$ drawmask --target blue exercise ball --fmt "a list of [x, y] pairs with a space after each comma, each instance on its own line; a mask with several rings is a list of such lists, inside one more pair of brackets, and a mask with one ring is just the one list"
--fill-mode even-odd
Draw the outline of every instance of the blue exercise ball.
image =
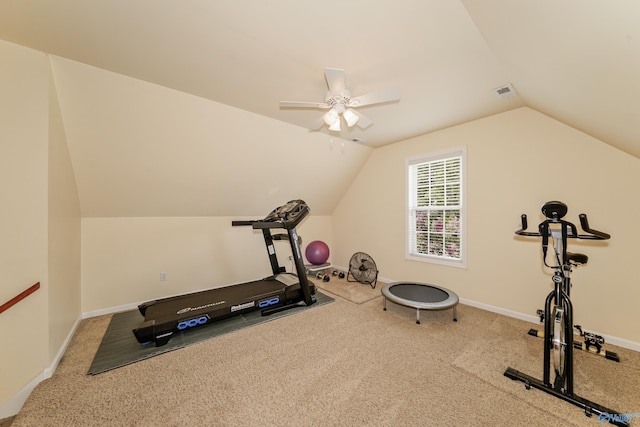
[[325, 243], [319, 240], [310, 242], [305, 250], [305, 254], [307, 261], [313, 265], [320, 265], [327, 262], [330, 253], [329, 248]]

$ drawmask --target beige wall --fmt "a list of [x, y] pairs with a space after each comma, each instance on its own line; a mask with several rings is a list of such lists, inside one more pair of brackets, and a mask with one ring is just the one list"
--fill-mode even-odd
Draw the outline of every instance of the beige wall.
[[0, 315], [0, 328], [4, 345], [0, 357], [0, 418], [17, 412], [32, 386], [49, 375], [80, 316], [80, 210], [62, 120], [57, 104], [57, 96], [51, 81], [48, 58], [45, 54], [0, 41], [0, 58], [3, 65], [0, 69], [0, 196], [2, 203], [0, 219], [0, 303], [4, 303], [36, 282], [40, 282], [42, 288]]
[[[134, 218], [83, 218], [82, 223], [82, 281], [83, 285], [82, 312], [92, 312], [182, 293], [249, 281], [272, 275], [262, 233], [249, 227], [231, 227], [233, 219], [256, 219], [265, 217], [269, 212], [264, 212], [250, 218], [214, 217]], [[331, 217], [310, 215], [299, 225], [298, 232], [302, 239], [302, 253], [309, 242], [319, 239], [331, 244]], [[277, 240], [274, 244], [281, 265], [292, 271], [292, 265], [288, 258], [291, 252], [288, 242]], [[167, 281], [160, 281], [160, 272], [167, 272]], [[274, 234], [285, 231], [274, 229]]]
[[254, 215], [295, 198], [305, 198], [316, 215], [329, 215], [358, 171], [374, 150], [361, 144], [337, 139], [332, 142], [331, 136], [292, 125], [185, 93], [61, 58], [52, 57], [53, 68], [80, 197], [83, 217], [169, 217]]
[[47, 60], [44, 54], [0, 41], [0, 56], [2, 63], [0, 70], [0, 193], [1, 206], [0, 216], [0, 304], [5, 302], [37, 282], [41, 282], [41, 289], [0, 315], [0, 330], [2, 334], [3, 348], [0, 354], [0, 376], [2, 384], [0, 388], [0, 404], [42, 372], [48, 362], [47, 196], [48, 84], [48, 73]]
[[[520, 214], [527, 213], [532, 228], [542, 220], [539, 208], [548, 200], [561, 200], [569, 206], [568, 220], [578, 223], [578, 213], [587, 213], [592, 227], [610, 233], [613, 238], [606, 243], [571, 242], [570, 250], [590, 255], [589, 265], [575, 271], [572, 297], [575, 307], [575, 322], [595, 331], [640, 344], [640, 313], [637, 309], [640, 293], [636, 278], [634, 256], [640, 232], [637, 222], [640, 212], [636, 183], [640, 181], [640, 161], [576, 130], [527, 108], [522, 108], [402, 142], [376, 150], [346, 193], [332, 216], [333, 228], [334, 263], [346, 265], [354, 251], [365, 251], [375, 259], [382, 277], [394, 280], [411, 280], [435, 283], [453, 290], [462, 298], [501, 309], [534, 316], [537, 308], [543, 308], [545, 295], [550, 291], [550, 275], [542, 269], [540, 241], [518, 238], [512, 232], [519, 226]], [[468, 269], [463, 269], [405, 260], [405, 161], [409, 157], [455, 147], [467, 145]]]
[[80, 258], [81, 230], [79, 201], [65, 134], [63, 120], [59, 107], [55, 84], [51, 78], [49, 101], [49, 158], [48, 181], [48, 249], [49, 305], [49, 362], [60, 351], [77, 321], [81, 318], [80, 298], [81, 292], [80, 269]]

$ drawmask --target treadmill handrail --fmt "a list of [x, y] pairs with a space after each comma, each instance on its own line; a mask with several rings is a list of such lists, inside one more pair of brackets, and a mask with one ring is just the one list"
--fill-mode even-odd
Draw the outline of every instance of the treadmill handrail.
[[232, 226], [252, 226], [254, 222], [258, 221], [256, 220], [233, 220], [232, 222]]
[[279, 228], [286, 229], [291, 229], [296, 227], [297, 225], [303, 218], [296, 218], [295, 223], [291, 224], [293, 223], [283, 221], [279, 221], [265, 222], [260, 220], [253, 223], [252, 225], [254, 229], [275, 229]]

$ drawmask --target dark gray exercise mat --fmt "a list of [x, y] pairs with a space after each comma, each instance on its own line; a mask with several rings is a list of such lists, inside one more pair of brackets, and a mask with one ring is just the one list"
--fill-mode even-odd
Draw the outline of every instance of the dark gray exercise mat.
[[89, 375], [95, 375], [190, 345], [247, 327], [267, 322], [285, 316], [335, 301], [334, 299], [320, 292], [315, 292], [316, 303], [310, 306], [302, 306], [286, 310], [267, 316], [262, 316], [260, 310], [254, 311], [218, 321], [203, 327], [175, 333], [166, 345], [157, 347], [153, 344], [142, 346], [136, 339], [132, 332], [144, 319], [137, 309], [114, 314], [88, 372]]

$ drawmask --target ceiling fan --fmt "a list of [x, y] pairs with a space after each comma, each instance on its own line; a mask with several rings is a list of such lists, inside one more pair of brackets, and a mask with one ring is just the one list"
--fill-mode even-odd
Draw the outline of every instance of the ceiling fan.
[[280, 108], [315, 108], [328, 110], [311, 129], [318, 129], [326, 124], [329, 126], [329, 130], [339, 132], [341, 128], [341, 116], [349, 128], [357, 124], [360, 128], [365, 129], [373, 124], [372, 120], [354, 109], [358, 107], [400, 100], [400, 91], [396, 88], [389, 89], [371, 93], [356, 97], [352, 97], [346, 86], [346, 76], [344, 70], [333, 68], [325, 68], [324, 72], [329, 91], [325, 94], [324, 102], [280, 101]]

